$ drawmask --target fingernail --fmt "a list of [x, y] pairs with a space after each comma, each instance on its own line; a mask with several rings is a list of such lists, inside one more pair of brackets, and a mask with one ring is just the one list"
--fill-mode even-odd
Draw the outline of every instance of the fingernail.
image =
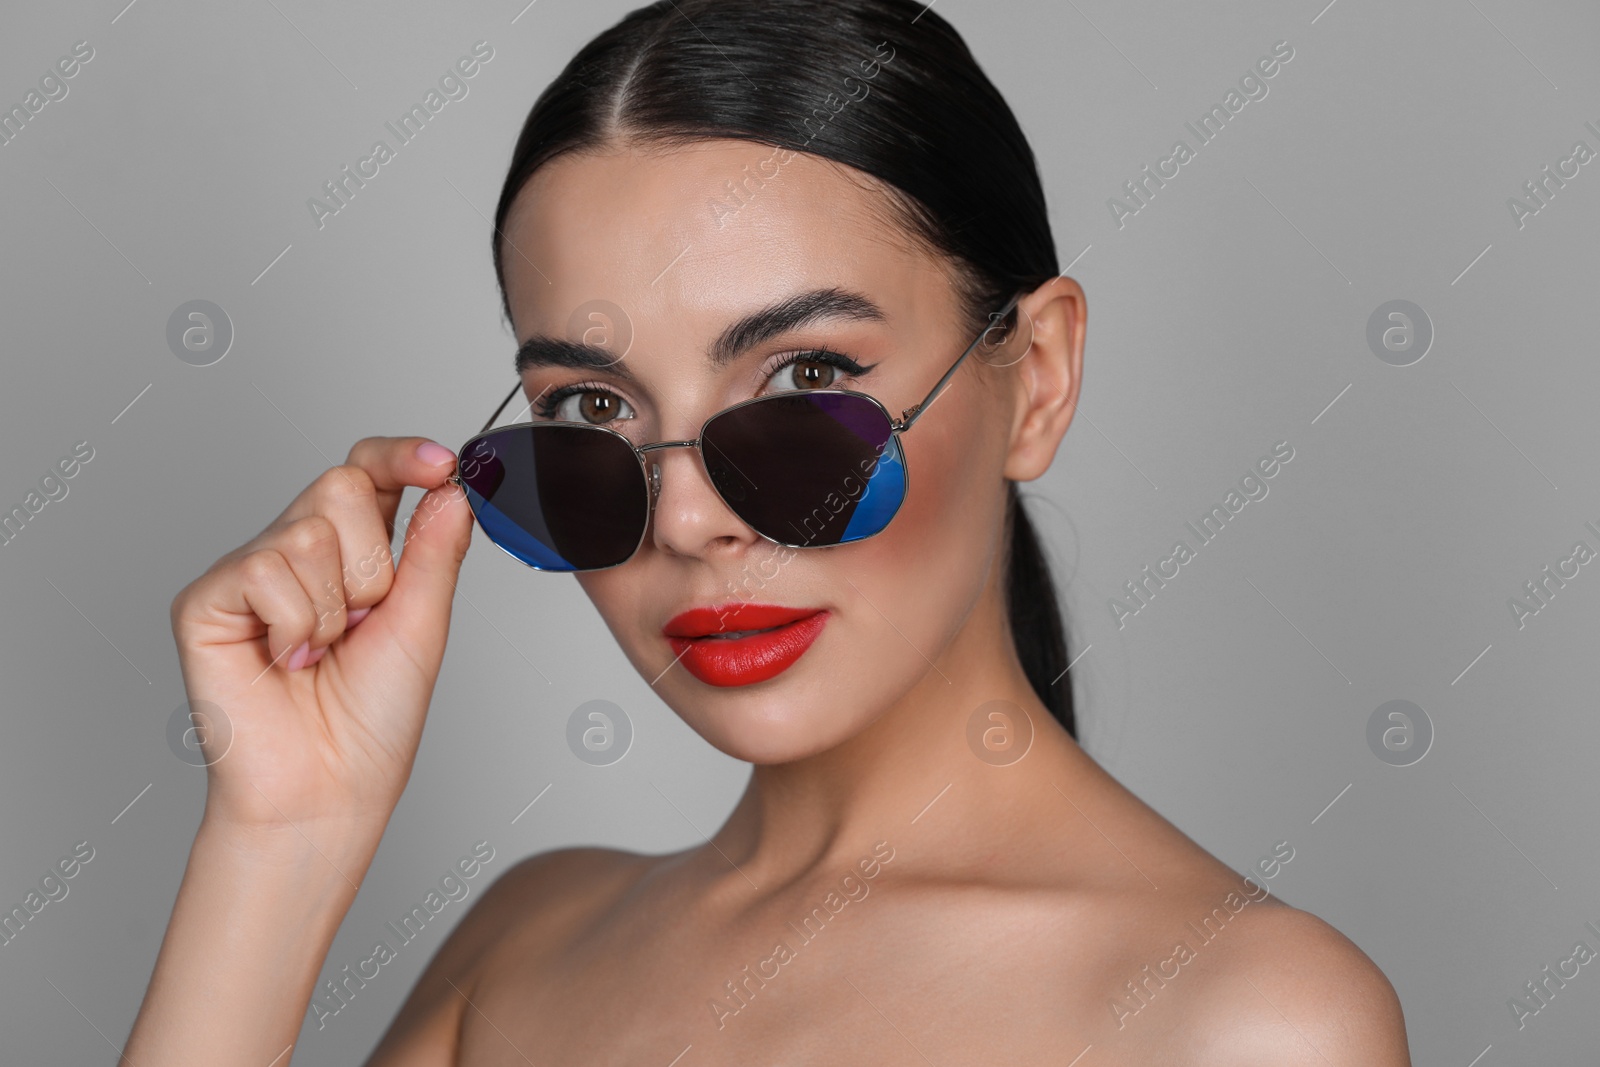
[[304, 642], [291, 653], [286, 665], [289, 672], [293, 672], [303, 668], [306, 664], [309, 654], [309, 642]]
[[370, 606], [365, 608], [350, 610], [347, 617], [346, 630], [353, 628], [358, 624], [369, 614], [372, 609]]
[[317, 663], [326, 653], [329, 646], [323, 646], [310, 654], [305, 661], [304, 666], [309, 667]]
[[430, 465], [439, 465], [454, 461], [456, 455], [443, 446], [431, 441], [425, 441], [418, 446], [416, 452], [417, 456], [424, 462]]

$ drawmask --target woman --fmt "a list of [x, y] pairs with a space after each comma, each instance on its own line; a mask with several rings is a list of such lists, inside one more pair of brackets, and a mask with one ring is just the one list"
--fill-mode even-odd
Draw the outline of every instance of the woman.
[[[634, 12], [586, 46], [532, 108], [500, 199], [493, 246], [532, 427], [481, 434], [460, 455], [422, 438], [367, 438], [303, 492], [263, 534], [222, 559], [175, 598], [172, 615], [189, 695], [225, 708], [235, 734], [228, 758], [212, 764], [206, 811], [127, 1058], [137, 1063], [286, 1063], [328, 948], [406, 782], [442, 656], [457, 572], [476, 516], [496, 544], [532, 567], [573, 571], [634, 666], [697, 733], [755, 769], [736, 810], [705, 845], [661, 857], [582, 847], [531, 857], [501, 875], [447, 937], [369, 1064], [766, 1063], [1408, 1064], [1400, 1004], [1379, 969], [1343, 935], [1228, 869], [1110, 778], [1075, 742], [1066, 653], [1050, 575], [1014, 486], [1045, 473], [1072, 418], [1081, 382], [1085, 297], [1059, 270], [1032, 153], [1008, 108], [946, 21], [910, 0], [665, 0]], [[424, 486], [397, 568], [384, 565], [401, 491]], [[568, 324], [597, 300], [624, 319], [630, 342]]]

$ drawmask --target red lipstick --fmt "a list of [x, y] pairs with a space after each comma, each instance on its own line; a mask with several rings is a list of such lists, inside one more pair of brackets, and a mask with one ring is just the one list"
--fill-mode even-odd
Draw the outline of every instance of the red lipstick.
[[784, 607], [740, 602], [691, 609], [671, 618], [662, 630], [683, 666], [700, 681], [719, 687], [741, 686], [767, 680], [787, 670], [810, 646], [820, 633], [829, 614], [825, 609]]

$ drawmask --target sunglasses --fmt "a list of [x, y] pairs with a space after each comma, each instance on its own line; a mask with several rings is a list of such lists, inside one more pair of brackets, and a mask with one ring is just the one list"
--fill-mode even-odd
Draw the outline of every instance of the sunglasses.
[[[530, 568], [562, 572], [604, 570], [627, 562], [643, 542], [660, 485], [660, 466], [646, 456], [661, 449], [687, 447], [696, 449], [712, 485], [729, 510], [763, 538], [788, 548], [832, 547], [881, 534], [899, 510], [907, 494], [908, 476], [900, 436], [918, 420], [961, 364], [997, 326], [990, 325], [966, 348], [923, 399], [896, 418], [874, 397], [844, 388], [788, 391], [739, 402], [707, 418], [696, 439], [638, 444], [606, 425], [545, 420], [488, 429], [522, 386], [515, 386], [481, 430], [462, 447], [450, 482], [463, 488], [478, 525], [495, 545]], [[998, 325], [1020, 300], [1020, 292], [990, 318]]]

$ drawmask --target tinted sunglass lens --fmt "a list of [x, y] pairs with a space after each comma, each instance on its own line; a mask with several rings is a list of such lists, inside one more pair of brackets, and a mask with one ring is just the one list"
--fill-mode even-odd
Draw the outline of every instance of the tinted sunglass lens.
[[886, 527], [904, 499], [906, 483], [903, 457], [886, 413], [867, 397], [837, 392], [794, 392], [767, 397], [720, 414], [705, 427], [701, 449], [714, 486], [740, 518], [761, 534], [785, 544], [810, 547], [845, 543], [874, 535]]
[[549, 423], [507, 428], [480, 436], [463, 450], [458, 466], [459, 476], [480, 525], [497, 545], [531, 567], [544, 570], [569, 571], [605, 568], [628, 560], [641, 540], [648, 518], [648, 488], [635, 452], [624, 438], [607, 430], [572, 424]]

